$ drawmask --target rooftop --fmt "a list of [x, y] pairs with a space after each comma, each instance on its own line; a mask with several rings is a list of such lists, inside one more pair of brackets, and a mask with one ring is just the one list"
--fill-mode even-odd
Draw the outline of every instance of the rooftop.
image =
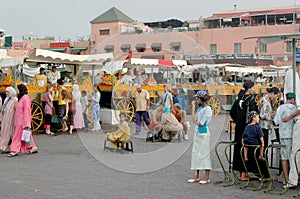
[[114, 7], [111, 8], [102, 14], [95, 18], [89, 23], [100, 23], [104, 22], [119, 21], [132, 23], [136, 20], [134, 20], [122, 12], [118, 9]]

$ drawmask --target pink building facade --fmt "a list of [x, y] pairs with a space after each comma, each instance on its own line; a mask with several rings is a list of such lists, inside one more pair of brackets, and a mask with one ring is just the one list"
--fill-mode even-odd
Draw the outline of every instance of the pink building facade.
[[[96, 53], [113, 52], [116, 60], [125, 58], [131, 49], [133, 57], [155, 58], [166, 59], [185, 59], [194, 64], [199, 63], [222, 63], [226, 62], [250, 65], [266, 65], [273, 64], [278, 66], [291, 65], [291, 41], [284, 41], [272, 44], [266, 44], [255, 39], [244, 39], [248, 37], [281, 34], [299, 33], [299, 27], [300, 7], [299, 7], [254, 10], [239, 12], [236, 11], [223, 13], [218, 13], [203, 19], [199, 19], [199, 26], [197, 26], [197, 21], [193, 20], [193, 28], [189, 28], [180, 30], [170, 29], [152, 29], [140, 23], [137, 23], [123, 13], [120, 18], [121, 11], [113, 8], [91, 21], [91, 53]], [[108, 16], [113, 16], [112, 12], [117, 14], [110, 20]]]

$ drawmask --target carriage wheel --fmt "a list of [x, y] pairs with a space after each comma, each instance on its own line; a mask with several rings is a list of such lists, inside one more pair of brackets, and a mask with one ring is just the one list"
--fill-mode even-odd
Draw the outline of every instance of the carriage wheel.
[[261, 97], [262, 97], [262, 94], [257, 94], [255, 98], [256, 107], [257, 106], [259, 106]]
[[31, 127], [33, 132], [39, 129], [43, 122], [44, 116], [43, 108], [42, 107], [39, 103], [33, 102], [31, 104], [31, 112], [32, 116]]
[[133, 102], [131, 100], [127, 99], [123, 99], [121, 100], [116, 103], [115, 110], [116, 119], [119, 120], [119, 118], [117, 114], [119, 113], [117, 112], [125, 113], [127, 118], [128, 122], [131, 122], [133, 120], [135, 112], [135, 108]]
[[214, 116], [218, 115], [220, 113], [221, 107], [220, 99], [216, 96], [212, 96], [209, 101], [209, 103], [212, 109], [213, 115]]
[[280, 103], [280, 99], [278, 96], [274, 101], [274, 108], [276, 111]]

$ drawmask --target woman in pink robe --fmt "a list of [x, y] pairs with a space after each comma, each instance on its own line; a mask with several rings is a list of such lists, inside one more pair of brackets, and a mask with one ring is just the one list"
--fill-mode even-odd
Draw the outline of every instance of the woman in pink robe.
[[32, 134], [31, 136], [30, 143], [26, 143], [22, 140], [22, 136], [23, 130], [30, 130], [31, 128], [31, 100], [29, 96], [28, 95], [28, 91], [25, 85], [21, 84], [17, 86], [18, 90], [18, 102], [16, 111], [15, 124], [15, 132], [11, 145], [11, 150], [10, 148], [11, 153], [7, 156], [11, 157], [15, 157], [18, 153], [23, 152], [30, 153], [35, 153], [37, 152], [37, 148], [34, 142]]

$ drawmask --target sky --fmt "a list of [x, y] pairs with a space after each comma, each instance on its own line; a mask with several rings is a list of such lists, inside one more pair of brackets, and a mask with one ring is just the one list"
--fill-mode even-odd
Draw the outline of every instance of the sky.
[[91, 27], [89, 22], [112, 7], [116, 7], [133, 19], [139, 22], [145, 22], [162, 21], [170, 19], [178, 19], [184, 21], [198, 19], [202, 16], [207, 17], [215, 13], [222, 11], [234, 10], [234, 5], [236, 5], [236, 11], [241, 10], [259, 8], [269, 8], [287, 6], [300, 5], [300, 0], [211, 0], [209, 1], [199, 0], [125, 0], [1, 0], [0, 24], [0, 28], [4, 29], [7, 35], [12, 35], [14, 41], [21, 41], [23, 35], [28, 35], [32, 34], [41, 37], [50, 36], [54, 36], [56, 40], [63, 40], [68, 39], [75, 40], [79, 37], [83, 37], [87, 38], [90, 34]]

